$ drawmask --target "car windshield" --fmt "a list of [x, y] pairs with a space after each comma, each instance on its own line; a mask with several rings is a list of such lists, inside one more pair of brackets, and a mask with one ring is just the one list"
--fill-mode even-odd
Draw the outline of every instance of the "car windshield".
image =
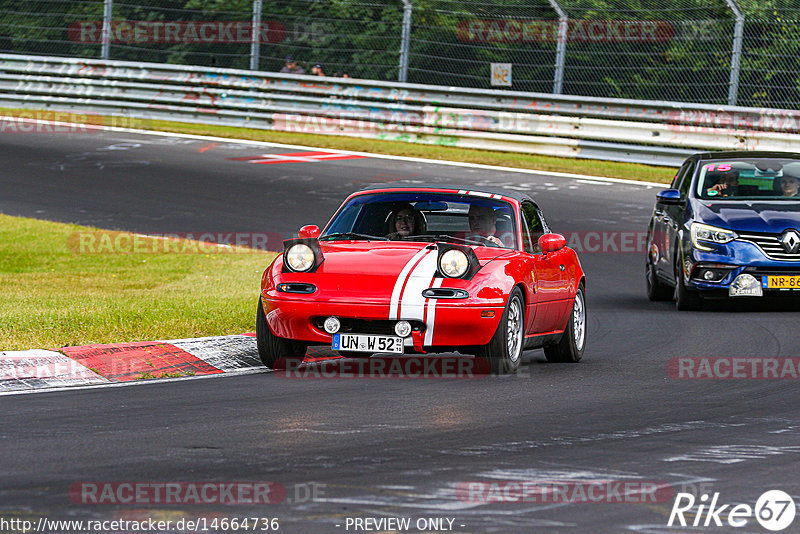
[[800, 160], [773, 158], [743, 158], [701, 162], [700, 173], [697, 182], [697, 197], [704, 199], [717, 199], [736, 200], [741, 199], [800, 200]]
[[426, 242], [443, 241], [473, 245], [499, 247], [516, 249], [518, 243], [513, 206], [508, 202], [492, 198], [489, 194], [483, 196], [449, 193], [413, 192], [383, 192], [355, 196], [341, 208], [320, 236], [320, 241], [327, 241], [348, 239], [414, 241]]

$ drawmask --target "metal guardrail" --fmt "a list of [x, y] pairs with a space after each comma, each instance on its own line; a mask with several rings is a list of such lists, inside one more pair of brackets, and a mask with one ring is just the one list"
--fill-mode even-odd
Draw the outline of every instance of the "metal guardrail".
[[0, 54], [0, 106], [89, 112], [122, 118], [156, 119], [391, 140], [482, 149], [646, 163], [677, 166], [688, 154], [701, 150], [800, 150], [800, 115], [799, 111], [604, 99], [394, 83], [343, 78], [328, 78], [189, 66]]

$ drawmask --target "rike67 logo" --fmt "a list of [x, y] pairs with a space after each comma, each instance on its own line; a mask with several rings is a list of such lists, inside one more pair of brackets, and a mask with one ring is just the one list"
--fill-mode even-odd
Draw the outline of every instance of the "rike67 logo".
[[[715, 492], [709, 501], [709, 494], [701, 495], [697, 504], [694, 494], [688, 493], [678, 493], [672, 508], [667, 526], [718, 527], [732, 527], [736, 528], [745, 527], [754, 518], [764, 528], [771, 531], [782, 531], [791, 525], [795, 517], [796, 511], [795, 503], [791, 496], [780, 490], [769, 490], [762, 494], [757, 500], [754, 508], [747, 504], [719, 504], [720, 493]], [[698, 503], [696, 511], [694, 509]]]

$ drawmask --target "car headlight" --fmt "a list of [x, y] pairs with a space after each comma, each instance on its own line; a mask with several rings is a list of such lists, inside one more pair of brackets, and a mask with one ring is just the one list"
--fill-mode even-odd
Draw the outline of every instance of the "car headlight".
[[701, 223], [693, 222], [690, 227], [692, 244], [697, 248], [701, 250], [710, 251], [715, 250], [708, 246], [707, 243], [725, 244], [735, 239], [739, 236], [733, 231]]
[[307, 245], [300, 243], [292, 246], [286, 251], [285, 256], [286, 261], [291, 270], [302, 272], [310, 270], [315, 262], [314, 253], [312, 249]]
[[439, 261], [440, 270], [446, 277], [457, 278], [463, 276], [467, 271], [469, 267], [469, 260], [466, 254], [460, 250], [456, 249], [451, 249], [442, 254]]

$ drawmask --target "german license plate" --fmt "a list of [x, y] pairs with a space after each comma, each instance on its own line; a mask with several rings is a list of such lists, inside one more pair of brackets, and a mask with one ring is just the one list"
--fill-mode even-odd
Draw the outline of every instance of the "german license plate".
[[796, 275], [784, 275], [780, 276], [767, 276], [766, 285], [763, 287], [770, 289], [800, 289], [800, 276]]
[[364, 352], [377, 353], [381, 352], [386, 353], [398, 353], [402, 354], [404, 350], [403, 337], [356, 334], [344, 334], [338, 333], [333, 335], [332, 346], [332, 350], [343, 351]]

